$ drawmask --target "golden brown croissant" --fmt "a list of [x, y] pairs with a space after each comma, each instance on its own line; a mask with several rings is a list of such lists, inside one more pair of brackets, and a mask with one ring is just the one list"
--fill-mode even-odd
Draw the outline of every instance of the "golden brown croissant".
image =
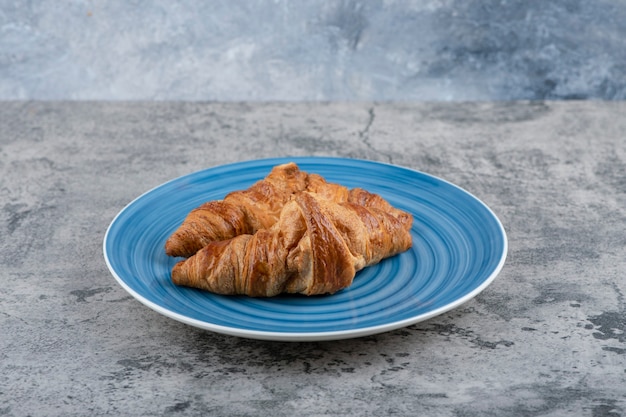
[[295, 192], [310, 191], [337, 202], [347, 201], [349, 192], [347, 188], [338, 184], [328, 183], [321, 175], [304, 173], [294, 162], [275, 166], [267, 177], [257, 182], [247, 189], [230, 193], [222, 200], [208, 202], [191, 211], [180, 226], [166, 241], [165, 250], [168, 255], [188, 257], [194, 254], [200, 249], [210, 242], [228, 239], [243, 234], [253, 234], [258, 230], [271, 227], [277, 220], [283, 207]]
[[259, 230], [254, 235], [244, 234], [228, 240], [210, 243], [189, 258], [176, 264], [172, 271], [172, 279], [175, 284], [198, 288], [221, 294], [242, 294], [258, 297], [268, 297], [283, 293], [298, 293], [308, 295], [333, 293], [350, 285], [357, 271], [382, 259], [407, 250], [412, 245], [410, 232], [412, 216], [399, 210], [394, 214], [375, 208], [370, 208], [349, 202], [337, 203], [321, 197], [314, 193], [302, 192], [295, 195], [284, 207], [277, 222], [271, 228]]

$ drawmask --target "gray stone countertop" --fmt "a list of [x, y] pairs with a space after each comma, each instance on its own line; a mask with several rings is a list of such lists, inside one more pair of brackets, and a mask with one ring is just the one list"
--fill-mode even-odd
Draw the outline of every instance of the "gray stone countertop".
[[[625, 416], [626, 410], [626, 102], [417, 103], [330, 103], [4, 102], [0, 106], [0, 410], [2, 416], [166, 415], [307, 416], [399, 415], [458, 416]], [[403, 329], [361, 338], [307, 343], [259, 341], [212, 333], [168, 318], [142, 305], [119, 286], [106, 267], [101, 249], [105, 230], [116, 214], [136, 196], [170, 179], [208, 167], [256, 158], [305, 155], [334, 156], [375, 160], [424, 171], [457, 184], [483, 200], [500, 217], [509, 237], [508, 261], [495, 281], [477, 297], [452, 311]]]

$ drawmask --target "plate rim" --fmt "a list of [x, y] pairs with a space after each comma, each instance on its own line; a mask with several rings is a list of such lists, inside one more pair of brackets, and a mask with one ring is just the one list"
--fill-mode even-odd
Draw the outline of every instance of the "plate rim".
[[[251, 339], [274, 341], [294, 342], [340, 340], [374, 335], [406, 327], [429, 319], [456, 308], [476, 297], [492, 283], [504, 267], [508, 253], [508, 237], [505, 229], [501, 221], [492, 209], [483, 201], [467, 190], [449, 181], [434, 175], [408, 167], [380, 161], [332, 156], [284, 156], [279, 157], [251, 159], [216, 165], [188, 173], [171, 179], [155, 186], [140, 194], [125, 205], [111, 220], [105, 232], [102, 245], [105, 262], [109, 271], [121, 287], [142, 304], [165, 316], [188, 325], [221, 334]], [[490, 274], [474, 289], [465, 295], [436, 309], [411, 317], [382, 324], [346, 330], [307, 332], [293, 332], [267, 331], [239, 328], [216, 324], [192, 318], [170, 310], [149, 300], [130, 287], [115, 270], [111, 262], [107, 248], [107, 243], [111, 232], [118, 219], [138, 201], [156, 190], [169, 184], [207, 171], [222, 168], [230, 168], [246, 164], [259, 164], [271, 166], [292, 161], [299, 165], [308, 162], [322, 164], [326, 161], [333, 161], [335, 166], [338, 162], [346, 160], [353, 161], [360, 163], [385, 166], [389, 168], [404, 170], [445, 184], [454, 188], [470, 197], [484, 209], [495, 222], [502, 239], [502, 247], [499, 261]]]

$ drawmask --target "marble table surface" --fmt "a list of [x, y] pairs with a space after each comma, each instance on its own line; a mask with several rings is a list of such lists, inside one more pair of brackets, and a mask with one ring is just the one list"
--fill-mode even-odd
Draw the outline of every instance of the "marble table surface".
[[[565, 102], [429, 103], [212, 103], [190, 102], [1, 102], [0, 112], [0, 416], [168, 415], [305, 416], [401, 415], [456, 416], [616, 416], [626, 414], [626, 102], [569, 101]], [[447, 313], [401, 329], [362, 338], [317, 342], [279, 342], [252, 340], [210, 332], [164, 317], [133, 298], [114, 280], [104, 261], [101, 247], [105, 231], [116, 214], [135, 197], [168, 180], [208, 167], [257, 158], [310, 155], [368, 159], [417, 169], [458, 184], [485, 202], [501, 219], [510, 241], [507, 262], [495, 281], [475, 298]]]

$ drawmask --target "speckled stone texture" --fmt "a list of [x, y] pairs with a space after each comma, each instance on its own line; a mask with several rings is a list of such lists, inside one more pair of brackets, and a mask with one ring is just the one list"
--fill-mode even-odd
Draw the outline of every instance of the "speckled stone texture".
[[552, 0], [548, 2], [520, 0], [387, 0], [293, 1], [285, 0], [171, 1], [165, 0], [108, 2], [63, 0], [48, 2], [0, 0], [0, 99], [165, 100], [493, 100], [598, 98], [613, 100], [626, 100], [626, 3], [622, 1]]
[[[290, 104], [6, 102], [0, 106], [0, 416], [170, 415], [193, 416], [383, 416], [618, 416], [626, 414], [626, 117], [626, 102], [537, 102], [439, 104]], [[102, 239], [109, 222], [131, 199], [169, 179], [214, 165], [256, 158], [290, 155], [323, 155], [372, 159], [422, 170], [462, 186], [487, 203], [501, 219], [509, 235], [510, 254], [500, 276], [481, 295], [449, 313], [397, 331], [359, 339], [311, 343], [278, 343], [241, 339], [200, 330], [159, 315], [130, 297], [107, 271], [102, 254]]]

